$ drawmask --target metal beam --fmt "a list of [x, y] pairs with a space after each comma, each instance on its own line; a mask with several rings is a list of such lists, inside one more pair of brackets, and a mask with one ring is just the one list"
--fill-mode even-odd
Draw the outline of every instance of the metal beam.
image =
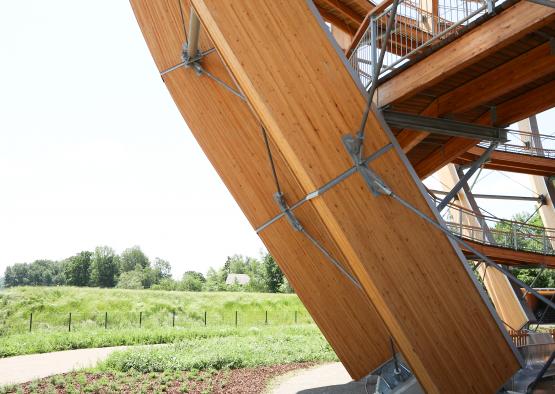
[[497, 146], [497, 142], [493, 142], [490, 146], [472, 165], [463, 177], [461, 177], [459, 181], [437, 206], [438, 211], [442, 211], [445, 207], [451, 200], [460, 190], [474, 174], [486, 161]]
[[507, 130], [503, 128], [487, 126], [441, 118], [437, 118], [385, 110], [383, 112], [385, 119], [389, 125], [397, 128], [417, 130], [444, 135], [480, 140], [486, 140], [503, 143], [507, 141]]
[[[495, 240], [493, 236], [489, 227], [483, 217], [479, 207], [471, 190], [469, 186], [467, 181], [462, 182], [462, 188], [471, 208], [476, 216], [476, 218], [480, 225], [483, 231], [485, 237], [490, 244], [495, 244]], [[457, 165], [456, 171], [460, 182], [465, 176], [463, 170]]]
[[189, 25], [189, 29], [187, 47], [187, 53], [188, 59], [194, 59], [198, 54], [198, 45], [200, 33], [200, 21], [195, 11], [191, 8]]
[[[536, 202], [541, 203], [545, 198], [541, 195], [537, 197], [523, 196], [506, 195], [484, 194], [479, 194], [473, 193], [473, 197], [476, 199], [504, 200], [515, 201], [525, 201]], [[438, 190], [434, 190], [430, 190], [433, 194], [440, 195], [447, 195], [447, 192]]]

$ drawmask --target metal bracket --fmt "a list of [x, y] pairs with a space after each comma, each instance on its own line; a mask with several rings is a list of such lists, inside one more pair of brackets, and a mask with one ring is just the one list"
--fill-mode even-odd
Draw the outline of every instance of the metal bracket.
[[343, 144], [353, 160], [357, 171], [361, 174], [372, 192], [375, 196], [384, 195], [390, 195], [393, 193], [386, 184], [369, 168], [367, 166], [365, 161], [361, 160], [359, 152], [360, 153], [361, 144], [359, 142], [358, 138], [351, 135], [346, 135], [342, 137]]
[[290, 209], [285, 200], [283, 193], [277, 191], [274, 195], [274, 199], [279, 206], [282, 212], [284, 213], [292, 227], [297, 231], [301, 232], [303, 231], [303, 227], [299, 221]]

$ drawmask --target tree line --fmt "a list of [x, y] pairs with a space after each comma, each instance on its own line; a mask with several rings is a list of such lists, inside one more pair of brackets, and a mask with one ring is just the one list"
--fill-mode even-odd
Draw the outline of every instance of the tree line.
[[[293, 291], [278, 265], [270, 254], [265, 254], [259, 259], [236, 255], [227, 258], [223, 267], [216, 269], [210, 268], [206, 275], [195, 271], [186, 271], [178, 281], [172, 277], [170, 262], [156, 257], [152, 262], [137, 245], [126, 249], [119, 255], [109, 246], [101, 246], [92, 251], [84, 251], [60, 261], [39, 260], [29, 263], [19, 263], [6, 267], [4, 277], [0, 277], [0, 287], [31, 286], [83, 286], [110, 288], [172, 290], [191, 291], [227, 291], [282, 292], [287, 293]], [[229, 274], [246, 274], [251, 279], [247, 285], [241, 285], [237, 283], [225, 284]]]

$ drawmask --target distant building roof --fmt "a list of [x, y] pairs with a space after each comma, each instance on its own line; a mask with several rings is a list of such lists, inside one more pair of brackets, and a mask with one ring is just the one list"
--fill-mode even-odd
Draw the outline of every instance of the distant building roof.
[[241, 285], [245, 285], [249, 283], [250, 279], [249, 275], [245, 274], [229, 274], [226, 279], [226, 284], [229, 285], [237, 284]]

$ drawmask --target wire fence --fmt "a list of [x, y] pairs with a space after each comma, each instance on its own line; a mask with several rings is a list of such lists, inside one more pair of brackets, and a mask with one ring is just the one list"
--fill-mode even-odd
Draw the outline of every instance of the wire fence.
[[496, 218], [486, 215], [477, 215], [476, 213], [454, 204], [448, 204], [448, 209], [442, 211], [442, 216], [451, 232], [460, 237], [466, 239], [483, 244], [511, 249], [519, 251], [524, 251], [549, 255], [555, 255], [555, 229], [541, 227], [521, 222], [514, 221]]
[[[555, 137], [551, 135], [532, 133], [523, 131], [507, 129], [507, 134], [508, 142], [504, 144], [499, 144], [496, 148], [497, 151], [527, 155], [532, 156], [545, 157], [551, 159], [555, 159]], [[489, 141], [482, 141], [477, 145], [483, 148], [488, 148], [491, 142]]]
[[96, 312], [86, 313], [78, 312], [56, 313], [31, 313], [25, 316], [7, 318], [0, 322], [0, 336], [24, 333], [33, 333], [49, 331], [60, 331], [73, 332], [91, 330], [146, 329], [172, 328], [181, 329], [200, 327], [245, 327], [270, 325], [277, 326], [283, 326], [301, 324], [311, 324], [315, 323], [307, 311], [283, 311], [261, 310], [250, 311], [240, 310], [230, 311], [206, 311], [150, 313], [144, 312]]
[[[396, 9], [393, 8], [393, 0], [385, 0], [370, 17], [367, 30], [361, 37], [349, 58], [350, 64], [357, 73], [364, 85], [368, 87], [375, 76], [380, 77], [385, 75], [409, 62], [422, 52], [450, 36], [456, 34], [479, 18], [492, 13], [496, 4], [505, 0], [442, 0], [434, 1], [400, 0]], [[374, 69], [384, 41], [386, 44], [383, 64], [380, 70]], [[391, 32], [387, 36], [387, 25], [393, 16]]]

